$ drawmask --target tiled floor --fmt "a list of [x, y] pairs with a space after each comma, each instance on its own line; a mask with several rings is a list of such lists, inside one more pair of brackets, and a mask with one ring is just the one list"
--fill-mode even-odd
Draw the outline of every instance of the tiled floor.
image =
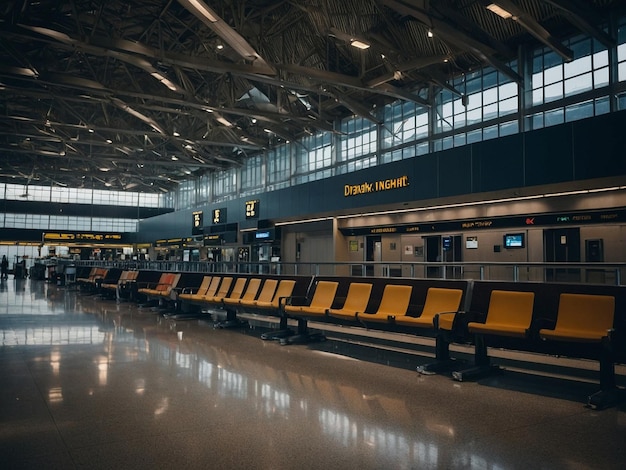
[[9, 281], [0, 285], [0, 467], [5, 468], [186, 468], [219, 469], [242, 468], [281, 469], [353, 468], [364, 469], [512, 469], [626, 469], [626, 405], [598, 412], [584, 407], [585, 397], [596, 389], [583, 371], [578, 379], [544, 376], [512, 368], [498, 376], [476, 382], [455, 382], [448, 376], [419, 376], [414, 370], [417, 361], [427, 362], [427, 357], [390, 348], [383, 351], [334, 339], [316, 346], [285, 346], [260, 340], [258, 329], [217, 330], [196, 321], [172, 322], [132, 304], [99, 299], [38, 281]]

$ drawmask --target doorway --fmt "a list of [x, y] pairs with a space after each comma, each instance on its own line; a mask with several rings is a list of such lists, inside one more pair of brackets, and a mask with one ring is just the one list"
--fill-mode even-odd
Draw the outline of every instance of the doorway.
[[[429, 263], [456, 263], [462, 261], [462, 235], [438, 235], [436, 236], [428, 236], [424, 237], [425, 243], [425, 261]], [[462, 266], [436, 266], [428, 265], [426, 268], [426, 277], [435, 278], [459, 279], [463, 277]]]
[[[366, 236], [366, 248], [365, 255], [366, 255], [365, 262], [376, 262], [380, 263], [382, 260], [382, 241], [381, 236]], [[366, 264], [366, 276], [380, 275], [381, 267], [368, 264]]]
[[[543, 231], [544, 239], [544, 262], [567, 263], [576, 263], [581, 261], [580, 238], [580, 228], [561, 228], [559, 229], [547, 229]], [[546, 281], [551, 282], [581, 282], [580, 268], [558, 268], [546, 268]]]

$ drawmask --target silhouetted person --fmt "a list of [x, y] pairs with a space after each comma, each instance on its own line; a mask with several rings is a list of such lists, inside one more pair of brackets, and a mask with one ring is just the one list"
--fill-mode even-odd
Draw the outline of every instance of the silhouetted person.
[[5, 254], [4, 256], [3, 254], [2, 260], [0, 264], [0, 275], [2, 279], [8, 279], [8, 261]]

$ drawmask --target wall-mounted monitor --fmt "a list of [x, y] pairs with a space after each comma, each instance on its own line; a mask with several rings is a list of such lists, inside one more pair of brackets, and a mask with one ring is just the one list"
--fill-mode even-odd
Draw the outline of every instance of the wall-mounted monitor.
[[515, 233], [511, 234], [504, 234], [504, 242], [503, 244], [505, 248], [525, 248], [525, 238], [524, 233]]

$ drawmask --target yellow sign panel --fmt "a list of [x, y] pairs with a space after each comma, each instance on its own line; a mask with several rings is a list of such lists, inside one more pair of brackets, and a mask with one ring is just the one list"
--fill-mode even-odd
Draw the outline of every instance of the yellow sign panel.
[[66, 242], [79, 241], [119, 241], [123, 238], [121, 234], [112, 234], [90, 233], [55, 233], [47, 232], [43, 234], [44, 241], [62, 241]]
[[354, 196], [371, 193], [396, 189], [404, 188], [409, 186], [409, 181], [408, 176], [404, 175], [397, 178], [382, 180], [371, 182], [366, 182], [355, 185], [344, 185], [344, 197]]
[[245, 215], [246, 219], [249, 219], [258, 218], [259, 210], [259, 205], [260, 201], [258, 200], [249, 200], [251, 201], [246, 201], [245, 206]]

